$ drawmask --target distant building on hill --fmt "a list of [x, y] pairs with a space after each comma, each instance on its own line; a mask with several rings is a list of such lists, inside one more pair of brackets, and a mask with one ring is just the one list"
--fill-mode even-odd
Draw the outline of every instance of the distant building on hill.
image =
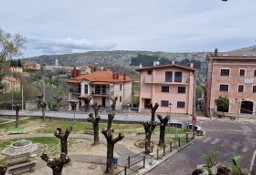
[[41, 69], [41, 65], [36, 63], [26, 63], [28, 64], [24, 64], [24, 69], [29, 70], [40, 70]]
[[22, 67], [10, 67], [10, 71], [13, 72], [19, 73], [23, 72], [23, 71]]
[[20, 80], [16, 78], [12, 77], [10, 77], [6, 76], [2, 81], [2, 82], [4, 85], [4, 93], [9, 93], [13, 91], [14, 92], [20, 92]]

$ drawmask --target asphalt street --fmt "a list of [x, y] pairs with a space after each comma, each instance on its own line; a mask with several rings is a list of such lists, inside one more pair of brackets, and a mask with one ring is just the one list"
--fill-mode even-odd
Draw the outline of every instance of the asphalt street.
[[251, 122], [245, 121], [216, 120], [211, 120], [209, 121], [203, 121], [199, 123], [206, 132], [205, 136], [196, 141], [192, 145], [187, 147], [176, 154], [170, 157], [165, 161], [160, 164], [150, 171], [145, 174], [148, 175], [186, 175], [192, 172], [197, 166], [197, 165], [205, 163], [203, 158], [203, 154], [211, 154], [212, 151], [218, 151], [218, 161], [226, 165], [231, 165], [231, 157], [239, 155], [241, 158], [240, 163], [243, 174], [248, 174], [250, 168], [250, 164], [255, 150], [256, 150], [256, 125], [255, 121]]

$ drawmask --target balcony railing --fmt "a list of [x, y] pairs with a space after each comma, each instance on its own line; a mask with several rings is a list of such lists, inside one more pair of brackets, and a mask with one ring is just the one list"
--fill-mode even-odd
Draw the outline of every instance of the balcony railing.
[[168, 80], [170, 81], [166, 81], [166, 80], [164, 76], [158, 79], [156, 79], [152, 81], [151, 77], [144, 77], [143, 83], [144, 81], [144, 83], [153, 84], [187, 84], [188, 82], [188, 78], [175, 78], [171, 80], [173, 81]]
[[101, 88], [103, 89], [96, 89], [92, 90], [91, 94], [94, 95], [111, 95], [111, 93], [109, 89], [107, 89]]

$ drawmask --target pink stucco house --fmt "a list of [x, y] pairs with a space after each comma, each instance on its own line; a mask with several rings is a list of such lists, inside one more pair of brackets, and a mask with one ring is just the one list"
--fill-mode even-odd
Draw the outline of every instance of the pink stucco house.
[[140, 66], [137, 70], [140, 74], [140, 81], [139, 104], [139, 112], [144, 112], [149, 110], [148, 104], [153, 103], [157, 103], [160, 105], [156, 112], [163, 113], [167, 113], [192, 114], [193, 112], [193, 103], [194, 87], [195, 77], [194, 79], [195, 70], [192, 63], [190, 67], [186, 67], [184, 66], [178, 65], [173, 62], [172, 64], [158, 66], [154, 62], [154, 66], [150, 67], [144, 67]]
[[[219, 52], [216, 48], [215, 52], [209, 53], [207, 54], [206, 59], [208, 63], [208, 71], [206, 84], [204, 86], [204, 114], [207, 116], [211, 116], [218, 112], [224, 112], [237, 115], [242, 114], [250, 114], [255, 115], [256, 109], [256, 57], [256, 52], [251, 51], [237, 52]], [[215, 100], [220, 97], [225, 97], [228, 101], [228, 107], [224, 110], [216, 106]]]

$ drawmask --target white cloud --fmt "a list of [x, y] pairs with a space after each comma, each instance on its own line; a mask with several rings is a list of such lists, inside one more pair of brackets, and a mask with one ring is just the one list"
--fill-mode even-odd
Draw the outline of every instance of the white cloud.
[[79, 51], [98, 50], [108, 50], [113, 49], [116, 45], [116, 44], [110, 41], [90, 41], [87, 39], [75, 39], [71, 38], [59, 39], [44, 39], [33, 37], [28, 37], [27, 40], [29, 47], [29, 48], [33, 48], [39, 50], [44, 54], [48, 53], [52, 54], [67, 53], [72, 53], [75, 51]]

